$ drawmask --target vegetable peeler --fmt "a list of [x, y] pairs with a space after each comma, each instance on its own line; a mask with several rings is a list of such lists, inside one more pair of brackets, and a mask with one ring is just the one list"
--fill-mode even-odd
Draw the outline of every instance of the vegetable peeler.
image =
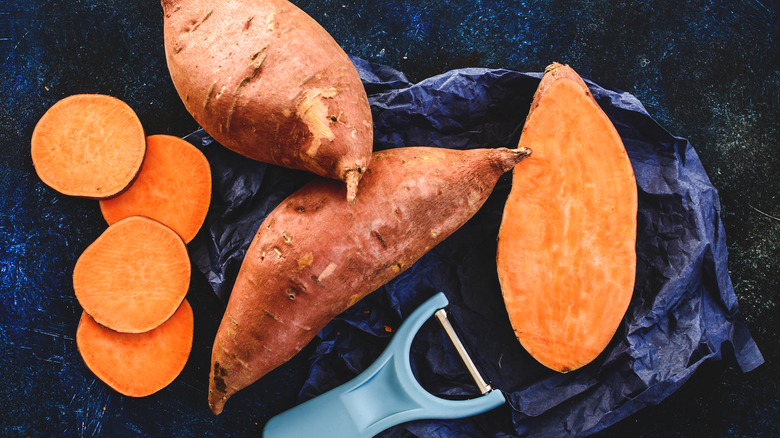
[[[447, 318], [445, 308], [449, 304], [445, 295], [439, 292], [422, 304], [405, 320], [383, 352], [372, 365], [352, 380], [272, 418], [265, 426], [263, 432], [263, 438], [296, 438], [314, 436], [326, 438], [369, 438], [390, 427], [408, 421], [424, 419], [450, 419], [466, 417], [482, 413], [502, 405], [506, 401], [503, 393], [487, 384], [478, 371]], [[420, 328], [432, 315], [436, 316], [476, 383], [482, 395], [466, 400], [447, 400], [432, 395], [422, 387], [413, 375], [410, 362], [410, 350], [413, 339]]]

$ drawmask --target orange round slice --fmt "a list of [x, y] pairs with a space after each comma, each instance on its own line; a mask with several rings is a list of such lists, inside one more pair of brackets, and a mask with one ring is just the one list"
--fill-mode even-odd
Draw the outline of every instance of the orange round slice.
[[38, 175], [44, 183], [61, 193], [68, 195], [99, 199], [115, 196], [129, 186], [139, 172], [146, 150], [144, 130], [136, 114], [127, 104], [111, 96], [90, 94], [69, 96], [57, 102], [42, 116], [34, 129], [31, 140], [31, 153], [33, 164]]
[[211, 199], [211, 175], [210, 166], [205, 156], [195, 147], [181, 138], [165, 135], [155, 135], [147, 137], [147, 153], [137, 178], [127, 190], [113, 198], [100, 201], [100, 207], [104, 217], [109, 225], [130, 216], [139, 215], [154, 219], [168, 226], [178, 233], [187, 244], [194, 237], [204, 222]]
[[169, 385], [180, 374], [187, 362], [192, 346], [194, 327], [193, 311], [185, 299], [176, 312], [159, 327], [143, 333], [120, 333], [104, 327], [97, 323], [84, 311], [77, 329], [76, 339], [78, 350], [88, 368], [102, 381], [121, 394], [134, 397], [142, 397], [155, 393]]
[[111, 226], [88, 247], [77, 260], [73, 275], [73, 285], [76, 297], [86, 312], [100, 324], [116, 331], [132, 333], [144, 332], [159, 326], [173, 314], [185, 297], [189, 287], [191, 266], [186, 247], [181, 238], [170, 228], [154, 220], [139, 216], [134, 216], [122, 220]]

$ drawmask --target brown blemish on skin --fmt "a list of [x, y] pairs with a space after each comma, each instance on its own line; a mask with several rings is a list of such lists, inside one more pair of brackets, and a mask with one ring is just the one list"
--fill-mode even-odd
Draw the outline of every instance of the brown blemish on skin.
[[301, 86], [305, 85], [308, 81], [315, 77], [315, 75], [313, 74], [306, 76], [301, 82], [299, 85]]
[[371, 233], [380, 243], [383, 247], [383, 248], [387, 248], [388, 246], [387, 244], [378, 231], [377, 232], [376, 230]]
[[221, 393], [225, 393], [227, 388], [224, 379], [225, 376], [227, 376], [227, 370], [222, 367], [218, 362], [214, 362], [213, 376], [214, 386], [217, 391]]
[[247, 31], [251, 25], [254, 18], [254, 16], [250, 16], [245, 23], [244, 27], [244, 31]]
[[294, 276], [290, 278], [290, 282], [291, 284], [290, 289], [293, 289], [297, 295], [301, 293], [306, 293], [307, 289], [306, 285], [300, 280], [296, 277], [295, 278]]
[[283, 322], [281, 318], [279, 316], [272, 312], [266, 309], [263, 309], [263, 313], [278, 322]]
[[214, 10], [212, 10], [208, 12], [204, 18], [195, 24], [194, 25], [190, 31], [191, 32], [193, 32], [199, 28], [203, 22], [204, 22], [212, 15], [213, 11]]
[[256, 78], [261, 70], [262, 65], [268, 54], [262, 52], [262, 50], [252, 57], [252, 61], [251, 65], [252, 69], [251, 73], [240, 81], [233, 93], [233, 100], [227, 114], [226, 128], [229, 132], [235, 110], [238, 105], [239, 100], [242, 95], [245, 88], [250, 82]]
[[[238, 99], [237, 95], [233, 100], [231, 106], [228, 111], [227, 116], [226, 128], [229, 132], [231, 123], [238, 100]], [[241, 87], [241, 85], [238, 86]]]
[[310, 252], [302, 256], [298, 261], [298, 266], [299, 270], [302, 270], [308, 267], [312, 264], [313, 260], [313, 254]]
[[206, 99], [205, 99], [203, 104], [203, 108], [206, 109], [209, 104], [211, 100], [211, 97], [215, 88], [217, 84], [216, 80], [210, 87], [207, 93]]
[[217, 391], [222, 393], [226, 392], [226, 385], [223, 378], [221, 377], [215, 376], [214, 378], [215, 388]]
[[219, 91], [215, 96], [216, 99], [219, 99], [227, 90], [227, 86], [222, 86]]
[[275, 17], [278, 11], [272, 11], [269, 15], [267, 21], [267, 30], [269, 31], [273, 31], [275, 27]]
[[250, 62], [254, 62], [268, 47], [267, 43], [266, 45], [256, 52], [251, 56], [250, 57]]
[[231, 316], [230, 315], [229, 319], [232, 324], [232, 325], [228, 327], [228, 333], [231, 338], [235, 341], [236, 336], [239, 328], [239, 323]]
[[260, 70], [263, 63], [267, 57], [267, 53], [263, 53], [251, 58], [253, 70], [250, 76], [241, 81], [245, 86], [247, 82], [255, 78]]

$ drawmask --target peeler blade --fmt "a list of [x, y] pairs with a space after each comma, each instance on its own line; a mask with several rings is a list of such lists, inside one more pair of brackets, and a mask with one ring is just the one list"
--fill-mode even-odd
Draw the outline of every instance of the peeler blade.
[[435, 316], [442, 326], [470, 374], [481, 393], [485, 394], [492, 391], [492, 387], [485, 381], [468, 353], [449, 320], [445, 309], [440, 309], [435, 312]]

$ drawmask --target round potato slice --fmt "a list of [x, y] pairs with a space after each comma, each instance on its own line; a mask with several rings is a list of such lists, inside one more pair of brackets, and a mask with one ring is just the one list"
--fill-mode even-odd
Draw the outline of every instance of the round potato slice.
[[143, 128], [136, 114], [127, 104], [111, 96], [90, 94], [70, 96], [54, 104], [41, 118], [34, 129], [31, 140], [31, 153], [33, 164], [38, 175], [44, 183], [63, 194], [96, 199], [102, 199], [114, 196], [126, 189], [132, 182], [140, 170], [146, 150], [146, 142]]
[[76, 297], [84, 309], [96, 322], [113, 330], [130, 333], [146, 332], [160, 325], [174, 313], [185, 297], [189, 287], [191, 268], [189, 257], [184, 242], [172, 229], [154, 220], [140, 216], [134, 216], [122, 220], [111, 226], [88, 247], [77, 260], [73, 275], [73, 285]]
[[102, 381], [121, 394], [134, 397], [143, 397], [154, 393], [164, 388], [176, 379], [186, 364], [191, 350], [194, 330], [193, 312], [188, 302], [184, 300], [176, 312], [160, 326], [145, 333], [122, 333], [110, 330], [97, 323], [84, 311], [77, 329], [76, 340], [78, 349], [87, 367]]

